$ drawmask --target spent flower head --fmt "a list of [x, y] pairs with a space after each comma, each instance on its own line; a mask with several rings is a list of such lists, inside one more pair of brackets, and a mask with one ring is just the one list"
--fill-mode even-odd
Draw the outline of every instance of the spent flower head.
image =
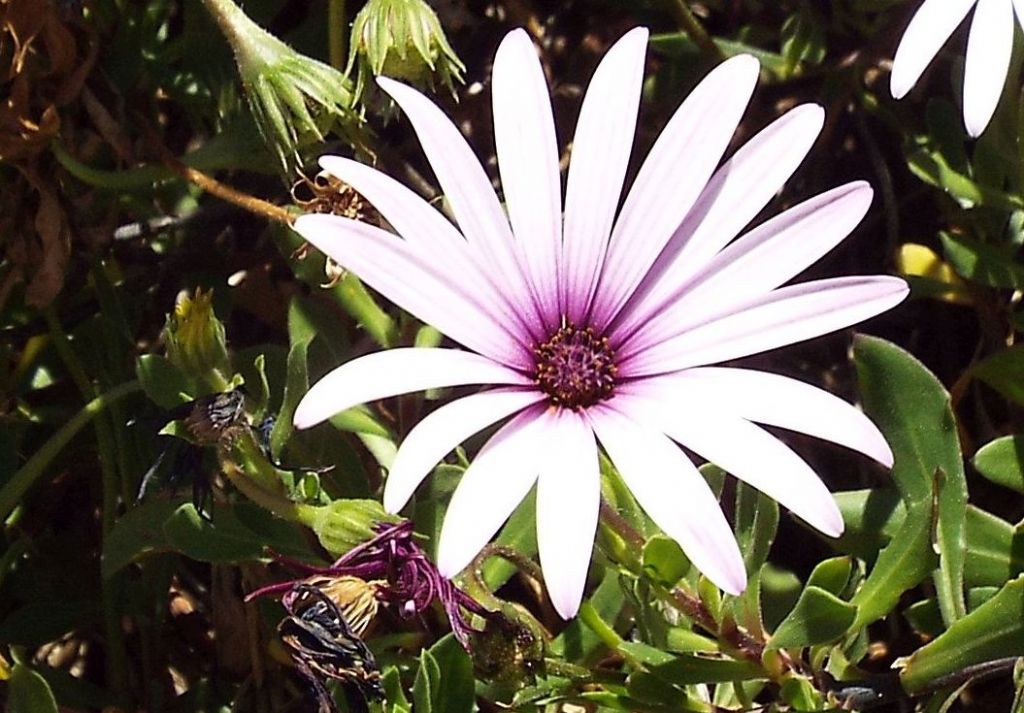
[[821, 532], [836, 537], [844, 521], [828, 489], [802, 458], [758, 423], [802, 432], [852, 448], [888, 466], [893, 454], [878, 429], [855, 407], [811, 385], [772, 373], [715, 365], [848, 327], [897, 305], [909, 293], [905, 281], [889, 276], [855, 276], [784, 285], [845, 238], [867, 213], [873, 191], [860, 180], [817, 195], [742, 233], [801, 163], [823, 127], [824, 111], [815, 104], [800, 105], [776, 119], [719, 166], [756, 84], [760, 64], [749, 55], [722, 62], [697, 86], [669, 121], [618, 210], [631, 152], [643, 77], [647, 30], [631, 30], [606, 53], [589, 86], [578, 119], [563, 205], [558, 148], [550, 98], [536, 50], [523, 30], [511, 31], [497, 51], [492, 78], [496, 148], [506, 213], [485, 171], [458, 129], [431, 100], [405, 84], [384, 78], [378, 81], [411, 121], [459, 227], [399, 182], [376, 170], [343, 157], [323, 157], [320, 165], [371, 201], [398, 234], [335, 215], [303, 215], [294, 226], [300, 234], [388, 298], [465, 348], [396, 348], [354, 359], [329, 373], [311, 388], [295, 410], [295, 425], [308, 428], [353, 405], [416, 390], [483, 384], [485, 389], [438, 408], [412, 429], [397, 453], [385, 485], [384, 507], [396, 513], [440, 460], [468, 437], [501, 422], [467, 470], [448, 504], [438, 546], [438, 571], [449, 578], [466, 567], [535, 484], [539, 555], [551, 601], [564, 618], [575, 615], [583, 594], [597, 525], [600, 496], [599, 447], [604, 450], [651, 519], [680, 544], [694, 565], [726, 592], [738, 593], [747, 585], [743, 559], [717, 499], [681, 445], [774, 498]]
[[301, 582], [318, 588], [339, 605], [359, 635], [365, 630], [378, 609], [366, 601], [367, 591], [373, 591], [377, 600], [389, 605], [403, 618], [413, 617], [428, 609], [435, 601], [439, 601], [447, 614], [454, 635], [465, 648], [469, 648], [470, 635], [475, 631], [469, 623], [466, 612], [487, 617], [488, 612], [447, 578], [442, 576], [413, 538], [412, 521], [403, 521], [398, 523], [382, 522], [376, 525], [373, 537], [350, 550], [328, 567], [316, 567], [284, 558], [280, 560], [303, 573], [303, 578], [267, 586], [251, 593], [246, 599], [283, 592], [291, 592], [296, 584]]
[[436, 14], [424, 0], [369, 0], [356, 16], [352, 26], [348, 72], [355, 68], [357, 72], [355, 95], [361, 97], [372, 87], [374, 77], [381, 75], [402, 79], [421, 87], [434, 87], [435, 74], [449, 91], [454, 91], [454, 83], [463, 81], [464, 65], [449, 43]]
[[228, 40], [234, 52], [246, 98], [259, 130], [265, 141], [278, 157], [286, 174], [290, 174], [304, 164], [303, 154], [309, 148], [320, 143], [333, 131], [340, 132], [351, 144], [362, 144], [359, 113], [354, 110], [355, 100], [350, 80], [333, 67], [299, 53], [252, 21], [232, 0], [203, 0], [206, 6]]
[[925, 0], [913, 17], [900, 42], [893, 63], [890, 88], [894, 98], [901, 99], [914, 87], [927, 67], [973, 7], [977, 4], [971, 24], [967, 47], [963, 85], [963, 116], [966, 129], [972, 137], [978, 137], [987, 127], [996, 109], [1009, 70], [1014, 36], [1014, 15], [1024, 28], [1024, 3], [1020, 0]]

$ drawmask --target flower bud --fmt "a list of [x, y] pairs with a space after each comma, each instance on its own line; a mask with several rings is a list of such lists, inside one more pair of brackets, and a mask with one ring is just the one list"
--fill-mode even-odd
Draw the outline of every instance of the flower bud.
[[396, 518], [386, 513], [380, 503], [374, 500], [352, 499], [339, 499], [325, 506], [306, 508], [301, 516], [303, 523], [315, 532], [322, 546], [329, 552], [335, 555], [344, 554], [354, 547], [374, 537], [375, 533], [373, 526], [380, 522], [395, 522]]
[[454, 91], [454, 83], [463, 81], [462, 77], [465, 67], [449, 43], [435, 13], [424, 0], [368, 0], [353, 22], [347, 73], [357, 68], [356, 95], [362, 97], [373, 84], [373, 76], [382, 75], [433, 88], [435, 73], [450, 91]]
[[303, 166], [303, 150], [322, 144], [326, 134], [339, 130], [351, 144], [360, 144], [360, 117], [353, 109], [354, 97], [349, 79], [330, 66], [299, 53], [257, 25], [231, 0], [204, 0], [205, 5], [219, 25], [233, 49], [247, 100], [260, 132], [266, 142], [276, 153], [286, 174]]
[[227, 350], [224, 325], [215, 315], [212, 304], [213, 292], [197, 288], [193, 297], [183, 297], [177, 303], [173, 313], [168, 315], [163, 332], [167, 358], [204, 392], [224, 392], [230, 388], [229, 377], [233, 375]]

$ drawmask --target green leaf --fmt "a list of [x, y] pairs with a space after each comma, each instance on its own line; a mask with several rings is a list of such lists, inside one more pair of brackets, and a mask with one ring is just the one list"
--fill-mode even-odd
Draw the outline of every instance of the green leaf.
[[1024, 266], [1017, 263], [1010, 252], [984, 244], [961, 235], [955, 235], [941, 231], [940, 236], [946, 258], [960, 275], [973, 281], [993, 288], [1021, 289], [1024, 285]]
[[833, 542], [833, 546], [839, 551], [847, 553], [871, 563], [876, 559], [880, 550], [891, 540], [905, 520], [906, 510], [899, 493], [893, 488], [882, 488], [840, 492], [833, 494], [843, 516], [845, 527], [843, 534]]
[[910, 656], [897, 661], [903, 686], [911, 694], [928, 688], [935, 680], [973, 665], [997, 659], [1024, 655], [1024, 577], [1019, 577], [1003, 586], [998, 593], [977, 609], [949, 626], [945, 632]]
[[[585, 664], [603, 655], [608, 650], [601, 638], [578, 617], [571, 621], [551, 643], [548, 649], [552, 654], [573, 662]], [[588, 601], [603, 622], [616, 622], [625, 604], [625, 600], [617, 571], [609, 566], [604, 572], [602, 580]]]
[[801, 594], [794, 608], [776, 629], [768, 643], [770, 649], [801, 647], [831, 642], [841, 637], [856, 619], [857, 607], [840, 599], [832, 593], [816, 586], [807, 586]]
[[16, 663], [8, 681], [7, 702], [5, 708], [5, 713], [58, 713], [57, 703], [49, 686], [40, 674], [20, 663]]
[[736, 491], [735, 528], [737, 542], [743, 555], [748, 576], [753, 576], [759, 571], [766, 560], [777, 530], [779, 519], [779, 509], [776, 501], [743, 482], [738, 482]]
[[971, 506], [967, 513], [967, 561], [965, 569], [965, 578], [969, 586], [998, 586], [1024, 572], [1024, 532], [1019, 528], [987, 512]]
[[1007, 398], [1020, 404], [1024, 404], [1024, 346], [1015, 346], [999, 352], [990, 356], [976, 365], [972, 370], [974, 376], [980, 379]]
[[803, 712], [822, 711], [822, 702], [821, 697], [809, 679], [795, 675], [786, 679], [780, 688], [780, 695], [783, 701], [790, 705], [793, 710]]
[[1010, 212], [1024, 207], [1024, 202], [1018, 197], [990, 187], [979, 185], [968, 176], [950, 166], [946, 159], [932, 147], [923, 146], [909, 152], [907, 159], [908, 166], [912, 173], [923, 181], [944, 190], [964, 208], [971, 208], [979, 206], [987, 206], [1003, 211]]
[[151, 553], [171, 551], [173, 548], [164, 531], [163, 525], [182, 505], [181, 501], [158, 499], [148, 499], [129, 510], [117, 520], [113, 528], [104, 540], [101, 562], [101, 573], [104, 578], [109, 578], [131, 563]]
[[[866, 624], [892, 610], [902, 592], [917, 585], [930, 571], [932, 558], [932, 509], [939, 511], [934, 544], [940, 555], [936, 584], [947, 622], [963, 616], [966, 610], [964, 595], [966, 484], [955, 421], [948, 394], [936, 377], [909, 353], [881, 339], [859, 335], [854, 344], [854, 354], [866, 411], [881, 428], [894, 452], [895, 458], [892, 475], [907, 506], [907, 516], [900, 533], [880, 555], [878, 561], [853, 601], [860, 607], [856, 624]], [[937, 509], [933, 505], [933, 498], [937, 498]]]
[[440, 703], [439, 694], [441, 670], [431, 651], [426, 649], [421, 653], [413, 687], [413, 705], [416, 713], [432, 713], [436, 709], [440, 712], [445, 710], [443, 705], [436, 707]]
[[271, 450], [275, 457], [280, 457], [281, 450], [292, 434], [293, 428], [292, 420], [299, 400], [310, 389], [307, 368], [307, 356], [308, 348], [316, 333], [311, 321], [307, 318], [301, 298], [296, 297], [290, 302], [288, 314], [289, 348], [286, 364], [286, 377], [281, 407], [276, 419], [271, 435]]
[[826, 53], [826, 41], [825, 32], [820, 19], [808, 6], [804, 5], [798, 12], [786, 18], [780, 30], [782, 55], [788, 60], [790, 73], [801, 63], [820, 64]]
[[735, 681], [767, 678], [766, 672], [756, 663], [744, 660], [737, 660], [721, 656], [713, 656], [694, 654], [684, 654], [671, 657], [670, 661], [649, 667], [649, 672], [653, 675], [675, 685], [684, 685], [706, 683], [722, 683]]
[[[452, 634], [447, 634], [429, 649], [430, 660], [437, 668], [440, 677], [431, 685], [432, 709], [446, 713], [471, 713], [475, 700], [475, 683], [472, 660]], [[417, 698], [417, 713], [420, 711]], [[434, 669], [428, 665], [432, 674]], [[421, 668], [424, 661], [421, 657]]]
[[137, 376], [147, 396], [160, 407], [166, 409], [171, 409], [187, 401], [190, 390], [189, 382], [182, 372], [165, 357], [157, 354], [147, 354], [139, 357], [136, 362], [136, 370]]
[[[163, 528], [168, 544], [175, 550], [190, 558], [198, 561], [223, 564], [230, 564], [263, 558], [268, 547], [290, 556], [308, 557], [310, 553], [293, 525], [281, 521], [275, 522], [271, 515], [248, 503], [240, 503], [230, 506], [218, 505], [213, 512], [212, 521], [202, 518], [192, 504], [188, 503], [180, 506], [163, 522]], [[246, 527], [237, 513], [244, 511], [247, 522], [260, 523], [258, 532]]]
[[852, 569], [852, 560], [848, 557], [835, 557], [823, 561], [816, 565], [807, 582], [808, 587], [814, 586], [839, 597], [849, 582]]
[[1020, 493], [1024, 493], [1024, 435], [1014, 435], [998, 438], [990, 442], [977, 451], [972, 461], [975, 468], [987, 479], [992, 482]]
[[[535, 488], [515, 509], [495, 540], [497, 544], [511, 547], [526, 557], [533, 557], [537, 552], [535, 508]], [[491, 557], [484, 564], [482, 574], [485, 582], [491, 591], [495, 591], [504, 584], [516, 573], [517, 569], [515, 565], [500, 557]]]
[[383, 673], [381, 679], [382, 687], [385, 694], [385, 710], [389, 713], [412, 713], [412, 708], [409, 702], [402, 685], [398, 667], [394, 666], [390, 666]]
[[659, 584], [672, 588], [690, 569], [690, 562], [678, 544], [669, 537], [662, 535], [655, 535], [646, 542], [643, 549], [642, 559], [644, 571], [651, 579]]

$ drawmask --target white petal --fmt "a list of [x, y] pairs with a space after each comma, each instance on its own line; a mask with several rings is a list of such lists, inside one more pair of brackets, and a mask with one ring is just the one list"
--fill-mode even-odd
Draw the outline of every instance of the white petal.
[[463, 476], [450, 501], [441, 530], [437, 554], [439, 571], [443, 576], [453, 577], [463, 570], [487, 543], [529, 491], [537, 477], [541, 445], [546, 443], [545, 430], [550, 427], [550, 419], [542, 405], [523, 411], [497, 432], [479, 453]]
[[810, 435], [842, 445], [864, 454], [890, 468], [893, 463], [893, 454], [881, 432], [860, 410], [822, 389], [781, 375], [749, 369], [710, 367], [702, 367], [644, 380], [644, 392], [652, 394], [661, 394], [663, 399], [675, 401], [681, 408], [693, 403], [710, 404], [745, 419]]
[[603, 268], [592, 320], [600, 329], [621, 307], [684, 218], [717, 166], [749, 101], [758, 77], [759, 63], [750, 55], [741, 55], [725, 61], [708, 74], [679, 107], [645, 160], [629, 193], [613, 230], [606, 263]]
[[561, 183], [555, 127], [546, 81], [533, 44], [524, 30], [518, 28], [507, 35], [498, 49], [492, 72], [492, 92], [495, 139], [502, 186], [511, 224], [538, 302], [549, 329], [556, 326], [560, 317], [558, 299], [558, 262], [561, 257]]
[[413, 428], [400, 446], [385, 484], [383, 499], [385, 509], [391, 513], [396, 513], [403, 508], [420, 483], [443, 457], [466, 439], [502, 419], [542, 399], [544, 394], [531, 390], [495, 390], [470, 395], [442, 406], [428, 415]]
[[503, 290], [515, 298], [515, 303], [532, 326], [535, 336], [541, 335], [540, 317], [515, 254], [512, 232], [504, 212], [483, 168], [459, 130], [433, 102], [419, 92], [399, 82], [378, 76], [378, 83], [400, 106], [412, 123], [426, 155], [462, 232], [485, 261], [493, 267], [493, 274], [503, 279]]
[[587, 411], [598, 438], [627, 485], [651, 519], [669, 536], [677, 541], [693, 564], [709, 579], [726, 592], [738, 595], [747, 586], [744, 563], [731, 529], [721, 510], [717, 500], [703, 477], [681, 450], [659, 431], [641, 426], [610, 406], [621, 407], [625, 399], [616, 397], [609, 406], [598, 406]]
[[646, 343], [657, 343], [681, 333], [701, 315], [708, 316], [714, 312], [725, 313], [733, 306], [765, 294], [778, 287], [812, 264], [846, 237], [862, 219], [870, 205], [873, 193], [868, 183], [857, 181], [821, 194], [787, 210], [738, 239], [719, 253], [705, 267], [680, 287], [675, 299], [660, 312], [644, 323], [627, 340], [642, 340]]
[[553, 606], [563, 619], [570, 619], [577, 613], [583, 594], [597, 527], [600, 498], [600, 479], [596, 445], [590, 426], [575, 412], [562, 410], [553, 417], [554, 423], [548, 434], [548, 445], [541, 460], [537, 496], [537, 534], [539, 553], [545, 581]]
[[649, 418], [670, 437], [716, 465], [781, 503], [818, 530], [833, 537], [839, 536], [844, 528], [842, 517], [829, 491], [806, 462], [787, 446], [759, 427], [745, 420], [717, 411], [711, 404], [682, 410], [671, 407], [657, 397], [642, 398], [634, 394], [639, 403], [630, 413], [638, 418]]
[[730, 160], [715, 173], [688, 216], [672, 237], [621, 313], [616, 332], [628, 334], [672, 302], [681, 285], [702, 268], [753, 219], [782, 187], [807, 154], [823, 126], [824, 110], [818, 105], [803, 105], [790, 111], [768, 126], [738, 150]]
[[644, 344], [642, 339], [630, 341], [630, 350], [621, 356], [620, 373], [625, 379], [675, 371], [748, 356], [839, 330], [886, 311], [904, 300], [909, 292], [907, 284], [899, 278], [883, 276], [835, 278], [803, 283], [778, 289], [745, 305], [738, 306], [729, 314], [715, 318], [656, 345]]
[[965, 65], [964, 92], [964, 121], [969, 134], [973, 137], [979, 136], [987, 126], [995, 111], [1005, 83], [1013, 46], [1014, 25], [1012, 4], [1007, 0], [979, 0], [971, 25]]
[[396, 348], [359, 357], [333, 370], [313, 385], [299, 403], [294, 416], [294, 424], [299, 428], [311, 427], [344, 410], [363, 403], [396, 395], [434, 388], [479, 384], [503, 384], [528, 386], [532, 384], [530, 378], [479, 355], [455, 349], [427, 348]]
[[415, 253], [434, 263], [447, 265], [452, 273], [458, 275], [458, 280], [495, 319], [505, 324], [520, 324], [521, 340], [525, 345], [529, 340], [527, 326], [502, 290], [503, 280], [494, 280], [486, 264], [480, 265], [461, 234], [438, 210], [406, 187], [380, 171], [354, 160], [337, 156], [322, 156], [319, 162], [324, 170], [346, 183], [367, 199], [402, 237]]
[[618, 204], [632, 147], [643, 76], [644, 58], [648, 33], [645, 28], [635, 28], [618, 41], [606, 54], [592, 78], [583, 102], [574, 139], [567, 184], [563, 248], [562, 303], [569, 320], [577, 324], [582, 323], [595, 288]]
[[346, 269], [350, 270], [391, 301], [466, 347], [506, 364], [526, 369], [533, 365], [532, 354], [523, 342], [521, 330], [514, 324], [510, 330], [499, 317], [490, 313], [480, 297], [459, 280], [459, 273], [444, 263], [414, 250], [397, 236], [365, 223], [329, 214], [300, 215], [293, 228], [307, 240]]
[[925, 69], [970, 10], [977, 0], [925, 0], [911, 21], [898, 46], [893, 64], [890, 86], [893, 97], [899, 99], [906, 95], [916, 83]]

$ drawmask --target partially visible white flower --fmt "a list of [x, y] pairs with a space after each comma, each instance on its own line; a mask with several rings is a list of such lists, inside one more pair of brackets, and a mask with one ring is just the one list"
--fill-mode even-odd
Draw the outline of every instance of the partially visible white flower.
[[972, 18], [966, 56], [963, 105], [965, 126], [971, 137], [977, 137], [985, 130], [994, 113], [1005, 82], [1011, 58], [1014, 30], [1014, 12], [1024, 28], [1024, 0], [925, 0], [911, 21], [899, 45], [893, 64], [890, 87], [893, 98], [900, 99], [910, 91], [943, 45], [962, 22], [973, 6], [978, 5]]

